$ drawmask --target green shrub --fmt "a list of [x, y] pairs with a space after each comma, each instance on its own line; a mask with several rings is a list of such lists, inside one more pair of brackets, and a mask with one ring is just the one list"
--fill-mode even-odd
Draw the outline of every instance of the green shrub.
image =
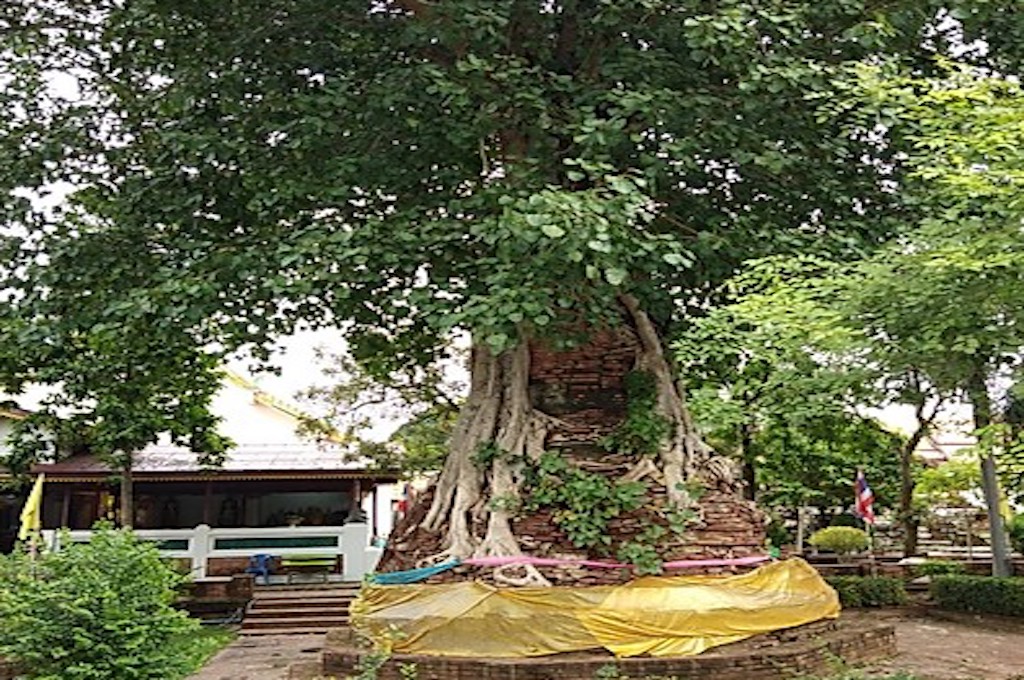
[[185, 676], [196, 661], [196, 631], [199, 624], [171, 606], [181, 577], [162, 560], [156, 548], [137, 539], [130, 531], [99, 527], [89, 543], [69, 544], [59, 552], [44, 554], [32, 563], [23, 555], [4, 557], [0, 585], [0, 654], [32, 670], [31, 677], [48, 680], [121, 680], [127, 678], [168, 680]]
[[932, 597], [940, 607], [962, 611], [995, 614], [1009, 616], [1024, 617], [1024, 578], [1000, 578], [988, 576], [944, 575], [935, 577], [930, 586]]
[[907, 595], [902, 579], [888, 577], [835, 576], [825, 579], [838, 593], [841, 604], [845, 607], [873, 607], [901, 605], [907, 603]]
[[1017, 514], [1007, 524], [1007, 531], [1014, 550], [1020, 553], [1024, 553], [1024, 514]]
[[865, 550], [870, 543], [868, 534], [863, 530], [851, 527], [832, 526], [814, 532], [809, 539], [809, 543], [816, 548], [833, 551], [842, 555]]
[[957, 575], [965, 573], [965, 568], [963, 564], [958, 562], [946, 560], [929, 560], [929, 561], [911, 566], [911, 572], [915, 577], [924, 576], [934, 577], [942, 575]]
[[766, 535], [772, 545], [778, 547], [792, 544], [794, 540], [792, 535], [785, 525], [784, 521], [777, 517], [773, 517], [766, 528]]

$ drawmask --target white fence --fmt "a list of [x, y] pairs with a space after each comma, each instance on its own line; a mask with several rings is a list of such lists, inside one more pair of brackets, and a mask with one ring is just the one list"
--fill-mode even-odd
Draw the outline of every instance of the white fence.
[[[373, 571], [382, 552], [380, 548], [370, 545], [368, 525], [360, 523], [352, 523], [341, 526], [308, 526], [261, 528], [223, 528], [213, 529], [204, 524], [191, 529], [146, 530], [140, 529], [135, 532], [140, 538], [157, 543], [162, 554], [168, 557], [190, 559], [192, 576], [197, 579], [207, 577], [207, 561], [212, 558], [248, 557], [258, 554], [289, 556], [329, 555], [342, 557], [343, 572], [342, 578], [347, 581], [360, 581], [365, 574]], [[60, 536], [67, 535], [72, 542], [87, 542], [92, 534], [88, 530], [61, 532], [46, 529], [43, 533], [45, 545], [55, 548], [59, 547]]]

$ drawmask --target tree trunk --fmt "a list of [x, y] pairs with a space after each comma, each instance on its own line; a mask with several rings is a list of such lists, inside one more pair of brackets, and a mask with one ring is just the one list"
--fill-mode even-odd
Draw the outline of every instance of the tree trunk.
[[751, 501], [757, 500], [757, 485], [755, 455], [753, 449], [753, 438], [754, 426], [748, 422], [744, 422], [739, 427], [739, 451], [742, 464], [743, 493], [745, 498]]
[[[526, 465], [541, 458], [552, 430], [566, 424], [535, 407], [529, 391], [531, 354], [529, 339], [524, 337], [515, 348], [497, 355], [486, 345], [475, 341], [471, 354], [471, 389], [457, 421], [446, 460], [432, 490], [428, 508], [410, 512], [408, 526], [400, 527], [398, 542], [423, 530], [438, 538], [436, 552], [416, 559], [418, 567], [471, 557], [522, 557], [523, 546], [513, 527]], [[715, 456], [697, 433], [653, 323], [634, 298], [624, 295], [621, 300], [636, 341], [635, 369], [651, 375], [655, 386], [655, 411], [671, 425], [654, 458], [646, 457], [626, 463], [616, 474], [620, 480], [654, 479], [657, 487], [664, 490], [665, 508], [687, 509], [694, 504], [687, 482], [699, 477], [705, 482], [735, 488], [735, 474], [731, 463]], [[494, 579], [497, 583], [515, 585], [543, 585], [549, 583], [542, 573], [524, 562], [495, 570]], [[388, 570], [389, 558], [386, 552], [382, 567]]]
[[120, 523], [123, 528], [132, 528], [134, 521], [134, 501], [133, 474], [130, 466], [126, 466], [121, 470], [120, 481]]
[[[525, 457], [536, 458], [542, 451], [549, 418], [531, 408], [528, 394], [529, 348], [525, 340], [512, 350], [496, 356], [485, 344], [475, 343], [472, 353], [470, 393], [458, 419], [450, 446], [450, 452], [436, 484], [432, 504], [422, 524], [431, 531], [446, 531], [445, 549], [427, 559], [431, 562], [474, 556], [493, 556], [514, 557], [522, 554], [511, 528], [509, 510], [519, 498], [519, 474]], [[534, 568], [526, 566], [518, 578], [503, 571], [497, 579], [516, 584], [543, 584], [547, 582]], [[489, 447], [491, 452], [488, 470], [477, 463], [484, 458], [479, 454]], [[485, 521], [486, 529], [482, 537], [477, 530]]]
[[[991, 450], [982, 452], [981, 465], [983, 490], [987, 509], [993, 558], [992, 570], [993, 576], [1001, 577], [1010, 576], [1012, 572], [1008, 542], [1000, 509], [1000, 492], [994, 456]], [[968, 395], [973, 409], [975, 429], [979, 429], [989, 426], [992, 422], [992, 408], [983, 373], [979, 372], [973, 377], [968, 388]]]
[[900, 463], [901, 485], [899, 514], [904, 534], [903, 547], [904, 558], [917, 554], [919, 521], [913, 509], [913, 496], [915, 485], [912, 468], [913, 455], [924, 435], [924, 430], [919, 427], [903, 446], [900, 452]]

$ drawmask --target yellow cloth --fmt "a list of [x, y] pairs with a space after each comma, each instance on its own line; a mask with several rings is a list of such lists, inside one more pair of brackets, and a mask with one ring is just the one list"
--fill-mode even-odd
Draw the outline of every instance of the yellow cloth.
[[41, 520], [44, 474], [39, 474], [36, 479], [33, 487], [27, 499], [20, 516], [21, 524], [18, 535], [18, 539], [23, 541], [29, 538], [29, 536], [41, 529]]
[[646, 577], [621, 586], [499, 589], [477, 582], [438, 585], [364, 586], [352, 609], [354, 630], [395, 653], [458, 656], [517, 658], [604, 648], [621, 657], [641, 655], [664, 656], [694, 655], [713, 647], [771, 631], [838, 616], [840, 609], [837, 593], [803, 560], [790, 558], [741, 575]]

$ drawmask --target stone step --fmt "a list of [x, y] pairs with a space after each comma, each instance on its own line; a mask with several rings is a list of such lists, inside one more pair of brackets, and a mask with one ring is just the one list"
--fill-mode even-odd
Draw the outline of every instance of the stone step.
[[258, 636], [281, 635], [297, 635], [324, 634], [328, 632], [331, 628], [320, 626], [303, 625], [290, 628], [272, 629], [253, 628], [247, 629], [244, 628], [238, 631], [239, 636]]
[[350, 604], [358, 594], [358, 587], [351, 583], [339, 588], [336, 584], [328, 584], [328, 587], [281, 588], [275, 587], [257, 589], [243, 621], [240, 633], [244, 635], [266, 635], [273, 634], [284, 635], [327, 632], [327, 630], [346, 627], [349, 621], [348, 612]]
[[257, 598], [252, 601], [250, 608], [270, 608], [313, 607], [317, 608], [328, 607], [342, 607], [347, 608], [352, 602], [354, 598], [312, 598], [308, 599], [290, 598], [281, 598], [269, 599]]
[[245, 620], [275, 618], [306, 618], [318, 617], [331, 618], [348, 617], [348, 608], [317, 608], [307, 607], [285, 608], [279, 608], [257, 609], [252, 608], [245, 614]]
[[300, 599], [307, 600], [311, 599], [336, 598], [355, 598], [358, 594], [358, 590], [348, 589], [332, 589], [334, 590], [311, 591], [301, 591], [297, 590], [276, 592], [256, 591], [253, 596], [256, 600]]
[[241, 627], [242, 632], [259, 629], [286, 630], [306, 627], [320, 629], [340, 628], [348, 625], [348, 616], [342, 616], [320, 617], [313, 620], [301, 616], [295, 617], [255, 618], [245, 617]]
[[280, 583], [264, 584], [260, 583], [255, 585], [255, 592], [259, 594], [266, 593], [272, 593], [294, 591], [320, 591], [347, 590], [358, 591], [362, 586], [361, 582], [343, 581], [338, 582], [332, 581], [325, 582], [293, 583], [289, 584], [285, 583]]

